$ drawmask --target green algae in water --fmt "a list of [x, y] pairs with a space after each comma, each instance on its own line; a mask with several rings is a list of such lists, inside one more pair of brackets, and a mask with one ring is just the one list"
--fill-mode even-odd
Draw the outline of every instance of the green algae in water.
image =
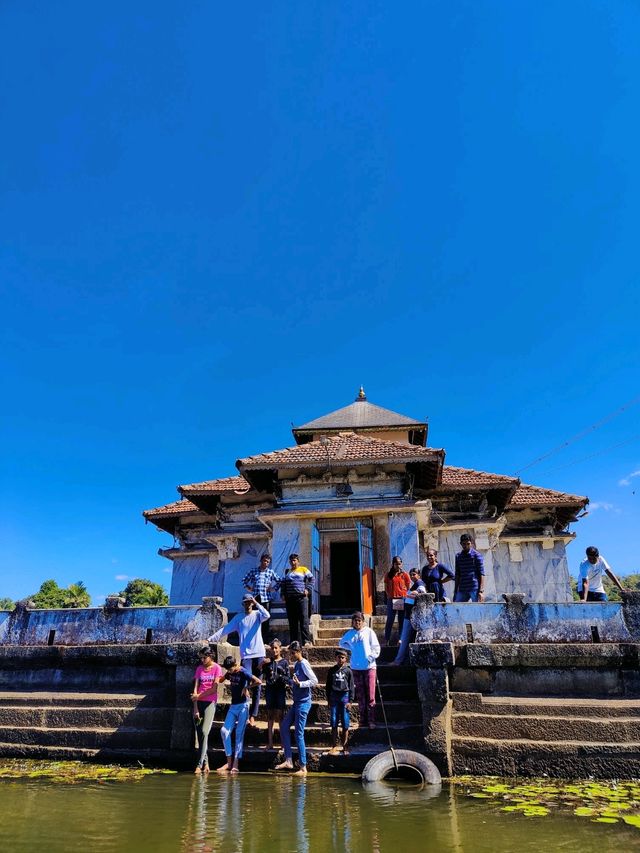
[[552, 813], [570, 810], [576, 817], [588, 817], [593, 822], [607, 824], [622, 823], [640, 829], [640, 783], [636, 781], [597, 782], [592, 780], [583, 782], [536, 779], [524, 781], [464, 776], [449, 780], [456, 788], [464, 788], [468, 796], [477, 799], [486, 799], [496, 802], [503, 802], [502, 811], [527, 817], [544, 817]]
[[63, 761], [57, 762], [14, 759], [0, 760], [0, 779], [13, 780], [25, 779], [34, 780], [40, 779], [59, 784], [70, 784], [92, 782], [104, 783], [109, 782], [132, 782], [139, 781], [148, 775], [165, 774], [173, 774], [177, 771], [147, 768], [142, 766], [134, 767], [115, 765], [106, 765], [90, 764], [78, 761]]

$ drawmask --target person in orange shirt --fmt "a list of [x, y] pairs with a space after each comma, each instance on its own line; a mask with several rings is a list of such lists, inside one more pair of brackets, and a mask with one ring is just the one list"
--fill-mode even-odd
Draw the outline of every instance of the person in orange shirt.
[[404, 598], [410, 587], [411, 581], [407, 572], [403, 570], [403, 560], [398, 556], [393, 556], [390, 570], [385, 576], [385, 586], [387, 615], [384, 633], [385, 644], [389, 645], [396, 613], [398, 617], [398, 636], [401, 636], [404, 618]]

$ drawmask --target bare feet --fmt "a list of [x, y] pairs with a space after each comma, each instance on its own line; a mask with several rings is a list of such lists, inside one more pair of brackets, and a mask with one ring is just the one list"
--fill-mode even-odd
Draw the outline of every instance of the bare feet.
[[349, 748], [346, 744], [343, 748], [343, 755], [347, 756], [350, 752]]
[[339, 750], [337, 746], [335, 746], [331, 748], [328, 753], [330, 755], [335, 755], [339, 753]]
[[195, 768], [194, 773], [196, 775], [200, 775], [202, 771], [200, 765]]
[[229, 772], [229, 768], [227, 764], [226, 764], [216, 769], [216, 773], [223, 775], [227, 774]]
[[236, 767], [234, 767], [228, 772], [232, 775], [236, 775], [239, 773], [239, 769]]
[[208, 775], [210, 773], [210, 769], [208, 763], [205, 763], [202, 769], [202, 772], [206, 775]]
[[286, 760], [281, 763], [275, 766], [273, 769], [277, 771], [282, 770], [293, 770], [293, 764], [291, 760]]
[[255, 718], [252, 716], [250, 716], [248, 721], [248, 725], [251, 727], [255, 727]]
[[306, 766], [301, 766], [299, 770], [296, 771], [291, 775], [301, 777], [306, 777], [307, 775], [307, 771]]

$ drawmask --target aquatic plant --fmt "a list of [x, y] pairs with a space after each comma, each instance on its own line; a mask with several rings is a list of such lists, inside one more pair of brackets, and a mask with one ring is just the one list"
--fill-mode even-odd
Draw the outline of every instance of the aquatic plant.
[[139, 781], [146, 776], [154, 774], [172, 774], [176, 772], [171, 770], [147, 768], [142, 765], [131, 767], [114, 765], [91, 764], [78, 761], [61, 761], [57, 762], [16, 759], [5, 759], [0, 761], [0, 780], [5, 779], [11, 780], [24, 779], [41, 779], [56, 783], [72, 784], [90, 782], [107, 783], [105, 782]]
[[622, 823], [640, 829], [640, 780], [630, 780], [602, 782], [592, 780], [582, 781], [569, 781], [545, 779], [517, 780], [507, 780], [494, 777], [480, 777], [464, 776], [451, 779], [455, 787], [474, 799], [483, 799], [504, 803], [500, 809], [528, 817], [543, 817], [555, 810], [571, 810], [577, 817], [587, 817], [598, 823]]

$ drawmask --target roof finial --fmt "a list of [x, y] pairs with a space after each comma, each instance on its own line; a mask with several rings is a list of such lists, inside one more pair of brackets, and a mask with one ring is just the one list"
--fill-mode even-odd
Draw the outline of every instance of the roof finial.
[[361, 385], [359, 390], [358, 395], [356, 398], [356, 401], [366, 401], [366, 395], [363, 386]]

